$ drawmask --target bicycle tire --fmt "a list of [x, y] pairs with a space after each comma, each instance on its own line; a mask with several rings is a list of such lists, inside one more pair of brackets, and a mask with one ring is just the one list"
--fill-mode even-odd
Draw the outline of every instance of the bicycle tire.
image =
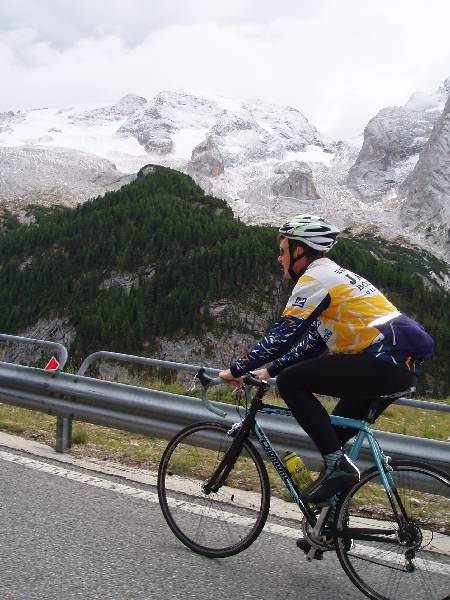
[[212, 474], [234, 438], [226, 433], [230, 427], [216, 422], [203, 422], [188, 426], [177, 434], [169, 443], [161, 458], [158, 474], [158, 493], [161, 508], [166, 521], [177, 538], [190, 549], [204, 556], [222, 558], [234, 555], [244, 550], [254, 542], [264, 527], [270, 506], [270, 487], [266, 468], [263, 461], [252, 443], [248, 439], [244, 441], [242, 451], [222, 488], [216, 493], [205, 495], [202, 490], [202, 485]]
[[376, 467], [370, 469], [362, 474], [360, 482], [352, 487], [341, 500], [336, 510], [335, 527], [344, 531], [350, 528], [390, 529], [395, 530], [395, 534], [378, 534], [389, 541], [356, 540], [351, 543], [343, 537], [335, 537], [335, 548], [341, 564], [348, 577], [365, 595], [373, 600], [409, 600], [415, 598], [422, 600], [448, 600], [450, 596], [450, 482], [448, 474], [424, 463], [413, 461], [392, 462], [391, 475], [408, 516], [407, 531], [411, 540], [401, 543], [399, 537], [399, 527]]

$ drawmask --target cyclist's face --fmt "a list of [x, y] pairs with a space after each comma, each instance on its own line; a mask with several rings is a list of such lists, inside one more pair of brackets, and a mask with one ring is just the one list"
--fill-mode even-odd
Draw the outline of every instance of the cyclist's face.
[[[283, 278], [287, 280], [291, 280], [291, 276], [289, 273], [290, 258], [289, 247], [289, 243], [287, 238], [280, 239], [278, 262], [283, 272]], [[296, 273], [306, 266], [307, 262], [306, 256], [295, 262], [293, 268]], [[294, 254], [293, 258], [296, 258], [302, 254], [303, 250], [299, 247], [294, 249]]]

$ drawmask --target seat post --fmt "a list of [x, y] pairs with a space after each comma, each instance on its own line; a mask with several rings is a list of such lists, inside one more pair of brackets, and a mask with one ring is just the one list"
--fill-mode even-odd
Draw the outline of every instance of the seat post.
[[372, 425], [375, 421], [379, 413], [378, 413], [380, 406], [381, 399], [380, 398], [376, 398], [372, 400], [371, 401], [369, 407], [364, 420], [365, 420]]
[[402, 391], [389, 394], [387, 394], [371, 400], [365, 419], [365, 420], [371, 424], [373, 424], [380, 414], [397, 399], [400, 398], [406, 394], [411, 393], [415, 391], [415, 387], [412, 387]]

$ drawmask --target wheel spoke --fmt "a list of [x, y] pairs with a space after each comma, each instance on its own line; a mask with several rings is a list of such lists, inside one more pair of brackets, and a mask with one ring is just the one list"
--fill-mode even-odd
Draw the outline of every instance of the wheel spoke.
[[[337, 510], [336, 527], [349, 535], [355, 530], [355, 546], [350, 549], [344, 538], [336, 538], [336, 549], [343, 568], [355, 584], [370, 598], [377, 600], [408, 600], [412, 599], [435, 600], [445, 600], [450, 592], [450, 484], [447, 475], [419, 463], [409, 463], [393, 464], [394, 470], [390, 473], [397, 490], [407, 520], [399, 525], [388, 500], [377, 470], [373, 469], [363, 474], [361, 481], [342, 500]], [[356, 530], [365, 528], [373, 530], [373, 539], [369, 540], [370, 535], [359, 541]], [[393, 528], [396, 532], [389, 541], [378, 534]]]
[[169, 525], [177, 537], [192, 550], [208, 556], [230, 556], [246, 548], [260, 533], [267, 517], [270, 491], [266, 469], [262, 460], [250, 442], [245, 441], [241, 454], [237, 459], [225, 483], [217, 492], [205, 494], [202, 489], [203, 483], [208, 480], [223, 459], [233, 440], [227, 433], [227, 427], [214, 423], [189, 426], [170, 442], [161, 460], [158, 481], [158, 490], [163, 513]]

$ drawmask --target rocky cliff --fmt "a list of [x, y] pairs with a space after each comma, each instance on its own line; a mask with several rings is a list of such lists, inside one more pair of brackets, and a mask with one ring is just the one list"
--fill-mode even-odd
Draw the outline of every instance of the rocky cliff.
[[428, 239], [432, 239], [436, 244], [441, 244], [450, 255], [450, 96], [449, 96], [442, 115], [435, 125], [429, 139], [421, 151], [419, 159], [414, 169], [401, 186], [400, 193], [404, 198], [401, 215], [402, 214], [403, 221], [419, 231], [423, 230], [423, 225], [426, 224], [424, 234]]
[[442, 112], [443, 106], [450, 92], [450, 78], [434, 93], [429, 95], [423, 94], [414, 94], [404, 106], [383, 108], [375, 117], [370, 120], [364, 131], [364, 142], [356, 161], [349, 171], [348, 185], [362, 199], [368, 202], [379, 199], [385, 194], [403, 182], [414, 167], [420, 152], [426, 143]]

